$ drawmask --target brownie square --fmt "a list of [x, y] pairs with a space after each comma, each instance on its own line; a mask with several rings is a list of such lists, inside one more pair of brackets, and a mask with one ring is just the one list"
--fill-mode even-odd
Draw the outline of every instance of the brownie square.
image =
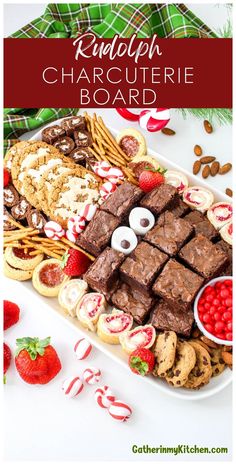
[[116, 285], [118, 280], [118, 270], [121, 264], [125, 257], [123, 253], [117, 251], [109, 247], [107, 247], [91, 265], [88, 270], [83, 277], [83, 278], [88, 284], [90, 288], [98, 292], [106, 294], [110, 294]]
[[176, 200], [176, 202], [172, 208], [170, 208], [170, 210], [174, 215], [176, 217], [183, 217], [188, 213], [189, 213], [191, 209], [190, 208], [180, 197]]
[[219, 249], [219, 248], [203, 235], [198, 235], [194, 238], [179, 251], [179, 256], [187, 265], [206, 279], [211, 279], [215, 277], [219, 276], [229, 263], [229, 260], [227, 255], [224, 251]]
[[148, 316], [155, 301], [151, 293], [149, 296], [123, 282], [121, 282], [117, 290], [113, 294], [111, 298], [112, 302], [115, 307], [128, 313], [132, 315], [135, 321], [139, 324], [143, 324]]
[[199, 211], [195, 210], [186, 215], [184, 219], [190, 223], [193, 227], [196, 235], [201, 234], [206, 237], [210, 240], [212, 241], [216, 240], [218, 236], [218, 232], [205, 216]]
[[118, 217], [123, 220], [126, 218], [132, 208], [139, 202], [143, 195], [143, 191], [138, 187], [128, 182], [124, 182], [123, 184], [119, 186], [113, 194], [102, 204], [101, 209], [102, 210], [112, 214]]
[[139, 205], [150, 210], [154, 215], [158, 215], [164, 211], [174, 206], [178, 199], [178, 192], [176, 188], [168, 184], [162, 184], [150, 192], [144, 196]]
[[112, 215], [104, 211], [98, 210], [95, 214], [93, 218], [88, 224], [85, 230], [79, 236], [76, 242], [77, 244], [95, 256], [98, 256], [107, 245], [109, 245], [110, 239], [114, 230], [120, 225], [120, 220]]
[[155, 278], [169, 258], [167, 255], [156, 248], [145, 242], [141, 242], [132, 253], [129, 257], [127, 257], [123, 263], [120, 268], [120, 272], [123, 280], [129, 284], [141, 289], [144, 292], [148, 292]]
[[173, 331], [180, 335], [188, 337], [190, 335], [194, 319], [194, 317], [192, 309], [182, 310], [175, 309], [162, 299], [160, 299], [156, 304], [153, 309], [151, 314], [149, 323], [153, 325], [157, 330], [166, 331]]
[[176, 218], [172, 212], [167, 211], [160, 215], [155, 225], [144, 237], [144, 239], [164, 252], [171, 256], [176, 255], [181, 248], [191, 236], [193, 232], [193, 227], [187, 222], [181, 218]]
[[223, 270], [222, 271], [222, 275], [231, 276], [232, 276], [233, 272], [232, 261], [232, 247], [226, 242], [223, 239], [216, 243], [216, 247], [220, 249], [218, 250], [222, 250], [227, 254], [229, 262], [225, 269]]
[[204, 279], [188, 269], [183, 265], [179, 263], [174, 259], [170, 259], [167, 263], [159, 276], [156, 280], [152, 288], [154, 293], [158, 295], [167, 301], [171, 307], [180, 309], [181, 310], [187, 310], [191, 305], [197, 293], [203, 284], [204, 283]]

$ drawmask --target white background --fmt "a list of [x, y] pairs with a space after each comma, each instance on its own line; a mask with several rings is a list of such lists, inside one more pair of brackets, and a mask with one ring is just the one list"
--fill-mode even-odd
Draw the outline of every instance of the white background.
[[[186, 460], [207, 460], [222, 461], [231, 459], [231, 386], [212, 398], [195, 402], [178, 400], [168, 396], [143, 383], [141, 379], [128, 372], [95, 349], [87, 363], [76, 361], [73, 352], [73, 345], [79, 337], [79, 333], [67, 327], [62, 321], [27, 299], [20, 284], [4, 279], [4, 298], [15, 300], [22, 309], [20, 322], [5, 332], [4, 339], [14, 351], [15, 338], [26, 336], [52, 337], [52, 342], [58, 352], [62, 362], [63, 368], [59, 375], [49, 384], [43, 387], [31, 386], [20, 380], [12, 365], [7, 375], [8, 380], [5, 389], [5, 459], [10, 460], [76, 460], [80, 461], [125, 460], [145, 461]], [[147, 135], [147, 142], [149, 146], [190, 171], [194, 160], [193, 147], [196, 143], [202, 146], [205, 154], [215, 156], [223, 163], [231, 160], [231, 127], [214, 127], [214, 134], [208, 135], [204, 132], [201, 121], [191, 118], [184, 120], [173, 111], [170, 125], [176, 132], [176, 136], [170, 138], [159, 133]], [[94, 387], [89, 387], [84, 390], [78, 399], [65, 399], [61, 391], [62, 381], [68, 376], [80, 374], [88, 364], [100, 367], [103, 373], [102, 383], [110, 385], [117, 396], [129, 403], [133, 409], [133, 417], [125, 424], [117, 424], [107, 413], [96, 406], [93, 396]], [[229, 456], [157, 456], [132, 454], [131, 449], [133, 444], [143, 445], [148, 444], [152, 447], [184, 444], [214, 447], [229, 447]], [[45, 5], [9, 5], [5, 6], [5, 37], [43, 12]], [[227, 19], [227, 10], [224, 6], [208, 5], [192, 5], [192, 9], [211, 27], [221, 27]], [[107, 110], [103, 115], [106, 122], [116, 128], [128, 126], [113, 110]], [[210, 178], [208, 182], [224, 191], [231, 183], [231, 174], [222, 177]]]

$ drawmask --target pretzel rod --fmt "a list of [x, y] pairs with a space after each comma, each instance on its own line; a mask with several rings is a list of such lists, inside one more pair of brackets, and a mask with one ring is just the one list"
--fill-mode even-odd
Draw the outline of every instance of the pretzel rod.
[[[4, 231], [4, 236], [7, 236], [14, 235], [24, 232], [20, 230], [13, 230], [11, 231]], [[30, 232], [34, 230], [34, 228], [28, 228], [24, 230]]]
[[119, 145], [114, 138], [110, 132], [107, 128], [103, 121], [103, 120], [99, 115], [98, 120], [98, 121], [109, 139], [110, 139], [112, 143], [118, 151], [126, 161], [129, 161], [129, 157], [123, 152]]
[[[97, 137], [101, 142], [103, 146], [104, 146], [112, 153], [113, 153], [117, 160], [123, 163], [124, 165], [126, 162], [124, 160], [114, 147], [113, 147], [102, 138], [101, 137], [100, 135], [99, 137]], [[100, 134], [102, 134], [101, 132]]]
[[65, 238], [62, 238], [61, 241], [70, 246], [70, 247], [80, 251], [85, 254], [89, 259], [90, 257], [90, 260], [94, 261], [95, 259], [96, 258], [85, 251], [81, 248], [76, 245], [72, 242]]
[[28, 254], [31, 256], [35, 256], [38, 255], [42, 253], [41, 250], [37, 249], [37, 250], [32, 251]]
[[4, 241], [5, 243], [13, 241], [12, 240], [12, 239], [16, 240], [20, 240], [26, 237], [30, 237], [34, 235], [38, 235], [38, 230], [34, 230], [30, 232], [20, 232], [19, 230], [19, 233], [14, 235], [14, 237], [8, 236], [4, 238]]
[[105, 154], [101, 153], [97, 144], [95, 143], [97, 142], [93, 142], [93, 146], [98, 153], [99, 153], [100, 157], [100, 159], [105, 160]]
[[47, 255], [52, 257], [53, 258], [61, 259], [61, 255], [57, 254], [53, 252], [49, 249], [40, 245], [35, 244], [30, 242], [31, 241], [24, 240], [23, 242], [29, 246], [34, 248], [40, 250]]
[[125, 167], [126, 165], [126, 164], [123, 160], [122, 162], [117, 160], [113, 154], [114, 153], [111, 153], [108, 149], [107, 153], [110, 158], [111, 160], [112, 158], [112, 161], [113, 165], [118, 166]]
[[99, 153], [103, 153], [101, 154], [105, 155], [105, 150], [103, 146], [103, 142], [98, 135], [95, 135], [95, 138], [97, 143], [99, 147]]
[[96, 123], [97, 119], [97, 114], [95, 113], [93, 113], [93, 118], [95, 121]]
[[99, 161], [101, 161], [101, 156], [94, 151], [90, 146], [89, 149], [89, 150], [95, 158]]
[[22, 248], [25, 246], [21, 246], [19, 242], [9, 242], [11, 243], [6, 243], [4, 244], [4, 248], [9, 247], [13, 247]]
[[126, 167], [127, 168], [123, 167], [125, 168], [122, 168], [129, 181], [136, 185], [139, 185], [138, 181], [134, 178], [130, 169]]

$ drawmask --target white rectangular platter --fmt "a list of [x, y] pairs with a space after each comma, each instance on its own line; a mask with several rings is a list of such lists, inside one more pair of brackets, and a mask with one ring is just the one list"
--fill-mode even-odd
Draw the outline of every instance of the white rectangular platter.
[[[40, 296], [34, 289], [30, 281], [22, 284], [26, 294], [30, 294], [32, 299], [38, 304], [38, 309], [42, 305], [47, 307], [48, 311], [54, 312], [56, 316], [63, 319], [65, 323], [70, 326], [76, 331], [86, 337], [95, 346], [109, 357], [122, 365], [127, 369], [130, 370], [127, 361], [128, 357], [122, 350], [120, 346], [109, 345], [100, 340], [96, 334], [88, 331], [82, 327], [78, 320], [67, 315], [60, 307], [56, 298], [48, 298]], [[152, 384], [156, 389], [174, 397], [187, 400], [197, 400], [209, 397], [220, 391], [230, 384], [232, 380], [232, 371], [227, 367], [222, 374], [217, 377], [212, 378], [209, 384], [197, 391], [193, 391], [182, 388], [177, 389], [169, 386], [165, 381], [149, 376], [143, 377], [143, 382], [147, 383], [148, 390], [148, 384]], [[189, 185], [198, 185], [207, 188], [213, 192], [216, 201], [229, 201], [229, 198], [224, 194], [208, 185], [205, 181], [198, 178], [164, 157], [148, 148], [148, 154], [159, 161], [160, 165], [168, 169], [180, 171], [184, 173], [189, 180]], [[32, 140], [40, 140], [42, 128], [32, 138]], [[60, 123], [61, 120], [57, 120], [46, 126], [48, 126]], [[109, 128], [115, 137], [117, 130]], [[137, 376], [130, 371], [130, 375], [134, 377]]]

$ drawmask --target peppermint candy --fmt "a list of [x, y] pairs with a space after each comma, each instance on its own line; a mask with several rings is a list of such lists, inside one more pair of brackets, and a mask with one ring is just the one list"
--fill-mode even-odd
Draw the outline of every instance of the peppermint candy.
[[115, 400], [110, 406], [108, 410], [109, 414], [116, 420], [123, 422], [127, 421], [130, 416], [132, 415], [132, 411], [130, 407], [127, 404], [120, 400]]
[[84, 338], [83, 338], [79, 340], [78, 340], [74, 347], [74, 351], [76, 356], [78, 360], [83, 360], [87, 358], [90, 354], [92, 350], [92, 346], [89, 341]]
[[83, 375], [84, 380], [87, 384], [91, 385], [95, 384], [100, 381], [101, 373], [100, 369], [94, 368], [95, 367], [92, 367], [85, 369]]
[[118, 181], [124, 179], [124, 175], [121, 169], [116, 167], [112, 167], [110, 164], [105, 161], [99, 161], [94, 164], [93, 169], [95, 173], [96, 174], [101, 177], [101, 178], [106, 179], [116, 185]]
[[116, 190], [116, 185], [112, 183], [109, 181], [107, 181], [101, 186], [100, 191], [101, 198], [104, 200], [107, 200], [112, 193]]
[[111, 167], [111, 166], [108, 162], [104, 161], [99, 161], [95, 162], [92, 168], [96, 175], [97, 175], [102, 178], [106, 178], [109, 171]]
[[158, 108], [156, 109], [144, 110], [140, 112], [139, 119], [139, 123], [141, 127], [141, 128], [145, 129], [150, 132], [155, 132], [160, 130], [166, 126], [170, 120], [170, 113], [169, 109], [163, 108]]
[[61, 225], [54, 221], [50, 221], [45, 224], [44, 229], [45, 235], [49, 238], [55, 240], [59, 240], [63, 237], [65, 236], [65, 231], [62, 227]]
[[74, 243], [75, 243], [78, 236], [78, 234], [76, 233], [71, 232], [73, 231], [67, 230], [66, 233], [66, 238], [70, 241]]
[[67, 224], [68, 230], [72, 232], [74, 234], [79, 234], [85, 229], [86, 225], [84, 217], [80, 216], [82, 215], [79, 215], [69, 218]]
[[115, 397], [112, 392], [110, 388], [107, 386], [102, 386], [104, 387], [99, 387], [95, 392], [95, 399], [98, 405], [102, 408], [109, 408], [114, 401], [115, 401]]
[[109, 181], [114, 184], [115, 184], [119, 183], [117, 182], [124, 179], [124, 175], [121, 169], [116, 167], [110, 167], [110, 168], [106, 177], [108, 180]]
[[95, 214], [97, 209], [97, 205], [93, 204], [85, 204], [80, 211], [80, 217], [84, 219], [89, 222], [93, 217]]
[[67, 396], [69, 398], [74, 398], [78, 396], [81, 392], [82, 391], [84, 386], [80, 378], [78, 376], [76, 377], [72, 377], [68, 378], [63, 382], [62, 389], [66, 397]]

